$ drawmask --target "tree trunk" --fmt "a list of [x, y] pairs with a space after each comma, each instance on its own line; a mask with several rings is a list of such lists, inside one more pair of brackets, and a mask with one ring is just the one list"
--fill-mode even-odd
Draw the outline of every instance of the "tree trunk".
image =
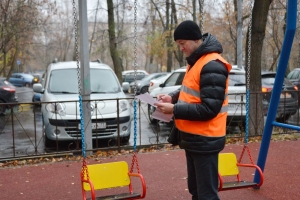
[[[183, 52], [181, 51], [180, 50], [179, 46], [177, 46], [177, 50], [175, 51], [174, 49], [174, 55], [180, 66], [181, 67], [185, 65], [185, 62]], [[177, 25], [178, 25], [177, 12], [175, 5], [175, 4], [174, 0], [172, 0], [172, 12], [171, 16], [172, 16], [174, 20], [174, 24]], [[172, 39], [173, 41], [173, 36]]]
[[[272, 1], [273, 0], [268, 0], [260, 1], [256, 0], [253, 7], [252, 16], [251, 44], [251, 55], [249, 65], [250, 63], [250, 77], [246, 77], [250, 79], [250, 83], [249, 87], [251, 95], [250, 94], [249, 111], [249, 117], [250, 115], [249, 124], [249, 135], [262, 134], [264, 126], [264, 119], [262, 105], [262, 99], [261, 90], [261, 64], [263, 43], [265, 36], [265, 32], [267, 19], [268, 15], [269, 7]], [[247, 51], [246, 62], [247, 66], [246, 68], [247, 72], [249, 70], [248, 59], [248, 44], [246, 46], [246, 53]], [[247, 35], [247, 44], [249, 38]]]
[[111, 57], [114, 65], [114, 70], [121, 84], [122, 82], [122, 74], [123, 68], [121, 64], [121, 61], [118, 50], [116, 37], [115, 30], [114, 11], [114, 9], [113, 0], [107, 0], [108, 12], [108, 26], [109, 40]]

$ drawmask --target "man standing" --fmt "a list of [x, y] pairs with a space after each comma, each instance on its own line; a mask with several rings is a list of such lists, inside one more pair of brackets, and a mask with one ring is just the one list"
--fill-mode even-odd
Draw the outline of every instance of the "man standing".
[[218, 192], [218, 155], [225, 145], [226, 126], [228, 99], [227, 95], [228, 89], [228, 74], [231, 69], [231, 65], [220, 55], [223, 51], [221, 43], [213, 36], [209, 33], [202, 35], [199, 26], [193, 21], [187, 20], [179, 24], [174, 32], [174, 39], [179, 46], [181, 51], [185, 54], [188, 65], [187, 70], [181, 88], [167, 95], [159, 95], [160, 102], [156, 104], [157, 108], [166, 114], [173, 113], [176, 127], [179, 131], [180, 137], [180, 148], [185, 150], [187, 164], [188, 182], [189, 191], [192, 196], [192, 200], [215, 200], [219, 199]]

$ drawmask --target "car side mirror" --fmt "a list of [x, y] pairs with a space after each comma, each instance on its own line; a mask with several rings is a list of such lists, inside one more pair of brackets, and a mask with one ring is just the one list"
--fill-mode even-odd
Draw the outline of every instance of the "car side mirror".
[[37, 93], [44, 93], [44, 89], [42, 85], [39, 83], [35, 83], [37, 84], [33, 84], [33, 91]]
[[127, 92], [129, 88], [129, 82], [123, 82], [122, 84], [122, 88], [124, 92]]
[[165, 87], [165, 83], [162, 83], [158, 86], [161, 87]]

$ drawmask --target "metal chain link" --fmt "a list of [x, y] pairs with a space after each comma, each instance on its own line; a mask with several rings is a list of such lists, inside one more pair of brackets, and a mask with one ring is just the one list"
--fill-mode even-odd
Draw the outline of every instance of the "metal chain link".
[[137, 0], [135, 0], [134, 3], [134, 96], [136, 96], [137, 86], [137, 80], [136, 76], [137, 72]]
[[77, 71], [78, 86], [79, 100], [79, 105], [80, 121], [82, 146], [82, 154], [84, 159], [82, 171], [85, 171], [88, 177], [88, 173], [85, 160], [86, 156], [86, 152], [84, 134], [85, 136], [84, 130], [84, 126], [83, 107], [82, 103], [81, 86], [80, 65], [79, 56], [78, 35], [78, 28], [77, 23], [78, 25], [77, 15], [77, 11], [76, 7], [75, 0], [72, 1], [73, 9], [73, 18], [74, 30], [75, 40], [75, 44]]
[[136, 152], [136, 148], [137, 132], [137, 100], [136, 96], [137, 88], [137, 76], [136, 78], [137, 72], [137, 0], [135, 0], [134, 3], [134, 102], [133, 100], [134, 104], [134, 152]]
[[77, 73], [79, 94], [81, 97], [81, 85], [80, 68], [79, 55], [78, 38], [78, 31], [77, 22], [78, 24], [77, 17], [77, 12], [76, 7], [75, 0], [72, 1], [73, 7], [73, 23], [74, 27], [75, 43], [75, 50], [77, 66]]
[[249, 23], [248, 42], [248, 50], [247, 54], [248, 58], [247, 64], [246, 75], [246, 121], [245, 132], [245, 136], [244, 143], [246, 144], [248, 143], [249, 127], [249, 112], [250, 94], [250, 73], [251, 55], [251, 45], [252, 27], [252, 17], [253, 5], [253, 1], [251, 0], [249, 2], [250, 17], [249, 15]]
[[247, 150], [251, 164], [255, 165], [254, 164], [254, 162], [251, 155], [250, 148], [249, 149], [248, 145], [244, 145], [244, 147], [238, 161], [238, 163], [242, 163], [242, 159], [246, 149], [247, 149]]
[[133, 157], [131, 165], [130, 173], [133, 173], [134, 165], [136, 163], [137, 170], [138, 174], [140, 174], [140, 170], [138, 162], [137, 156], [135, 152], [133, 152]]
[[204, 17], [203, 14], [204, 16], [204, 0], [200, 0], [200, 28], [202, 35], [204, 32], [204, 19], [203, 21]]

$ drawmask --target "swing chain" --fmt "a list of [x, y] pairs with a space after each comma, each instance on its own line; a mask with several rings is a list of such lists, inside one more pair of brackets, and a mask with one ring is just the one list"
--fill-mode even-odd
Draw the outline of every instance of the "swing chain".
[[77, 17], [77, 12], [76, 7], [75, 0], [72, 1], [73, 7], [73, 19], [74, 29], [75, 45], [75, 51], [76, 57], [77, 69], [78, 83], [79, 95], [81, 95], [81, 83], [80, 72], [79, 57], [78, 36]]
[[133, 156], [131, 166], [130, 173], [133, 173], [134, 165], [136, 162], [137, 171], [139, 175], [140, 173], [140, 171], [138, 161], [137, 156], [135, 152], [133, 152]]
[[203, 21], [204, 17], [204, 0], [200, 0], [200, 28], [202, 35], [204, 32], [204, 19]]
[[[77, 71], [78, 87], [79, 101], [80, 119], [80, 123], [81, 127], [84, 127], [84, 122], [82, 105], [81, 86], [80, 67], [79, 57], [78, 34], [78, 29], [77, 22], [78, 24], [77, 17], [77, 13], [75, 0], [72, 1], [73, 11], [73, 20], [74, 26], [75, 44], [76, 57]], [[83, 171], [83, 175], [85, 171], [87, 178], [88, 176], [88, 172], [85, 159], [86, 157], [86, 153], [84, 137], [84, 128], [81, 128], [82, 147], [83, 162], [82, 173]]]
[[137, 1], [135, 0], [134, 3], [134, 97], [136, 96], [137, 88], [136, 90], [137, 86], [137, 76], [136, 78], [137, 74]]
[[251, 154], [250, 150], [248, 146], [249, 145], [244, 145], [242, 152], [238, 161], [238, 163], [241, 163], [242, 161], [242, 159], [246, 149], [247, 149], [247, 150], [251, 164], [253, 164], [254, 166], [254, 164]]
[[134, 152], [136, 152], [136, 148], [137, 132], [137, 100], [136, 95], [137, 89], [137, 80], [136, 76], [137, 72], [137, 0], [135, 0], [134, 3], [134, 101], [133, 99], [134, 107]]
[[252, 4], [253, 4], [252, 0], [250, 0], [249, 3], [250, 14], [249, 19], [249, 24], [248, 41], [248, 50], [247, 54], [248, 58], [247, 60], [246, 77], [246, 121], [245, 134], [244, 143], [246, 144], [248, 143], [249, 127], [249, 112], [250, 94], [250, 72], [251, 54], [251, 49], [252, 25], [252, 9], [253, 11]]
[[82, 180], [89, 180], [89, 175], [88, 170], [87, 163], [85, 158], [83, 158], [83, 163], [81, 171], [82, 169]]

